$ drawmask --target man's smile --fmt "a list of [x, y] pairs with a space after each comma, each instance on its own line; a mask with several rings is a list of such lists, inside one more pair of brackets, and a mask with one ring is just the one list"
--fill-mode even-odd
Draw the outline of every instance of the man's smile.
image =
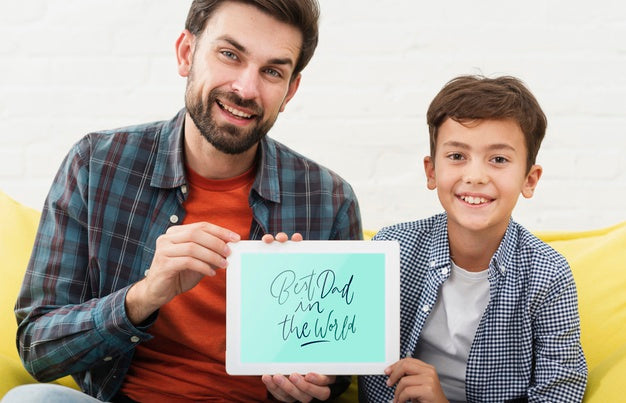
[[234, 116], [238, 118], [249, 119], [251, 119], [256, 116], [253, 114], [247, 113], [239, 109], [226, 105], [220, 101], [216, 100], [217, 105], [223, 110], [228, 112]]

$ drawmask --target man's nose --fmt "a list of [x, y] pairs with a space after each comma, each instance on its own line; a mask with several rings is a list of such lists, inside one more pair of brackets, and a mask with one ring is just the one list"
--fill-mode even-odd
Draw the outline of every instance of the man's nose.
[[247, 100], [257, 98], [259, 95], [260, 78], [257, 70], [251, 67], [249, 67], [244, 69], [240, 70], [238, 75], [232, 84], [232, 90], [238, 94], [242, 98]]

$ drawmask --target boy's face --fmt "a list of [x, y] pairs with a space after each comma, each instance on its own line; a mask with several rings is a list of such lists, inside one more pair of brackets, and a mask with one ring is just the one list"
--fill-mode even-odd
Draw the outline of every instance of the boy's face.
[[507, 227], [513, 209], [520, 193], [527, 198], [531, 198], [542, 172], [542, 167], [534, 164], [527, 173], [526, 161], [527, 153], [524, 136], [517, 122], [510, 119], [473, 121], [463, 125], [449, 118], [439, 128], [434, 161], [430, 156], [423, 159], [429, 190], [437, 189], [439, 199], [448, 216], [448, 230], [450, 234], [484, 233], [495, 234], [503, 235]]

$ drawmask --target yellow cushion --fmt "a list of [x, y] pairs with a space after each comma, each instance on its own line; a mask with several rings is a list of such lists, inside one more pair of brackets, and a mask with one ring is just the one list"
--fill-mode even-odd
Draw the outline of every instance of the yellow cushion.
[[538, 236], [544, 240], [566, 257], [571, 267], [577, 286], [579, 301], [579, 310], [581, 318], [581, 340], [590, 371], [626, 344], [626, 222], [612, 227], [593, 231], [562, 233], [539, 233]]
[[[0, 306], [0, 398], [11, 388], [20, 384], [37, 382], [24, 370], [18, 355], [16, 345], [16, 335], [17, 325], [13, 309], [30, 255], [36, 232], [39, 218], [39, 212], [19, 204], [0, 191], [0, 245]], [[76, 384], [69, 376], [56, 382], [77, 388]]]
[[622, 383], [626, 378], [626, 222], [612, 227], [592, 231], [563, 233], [542, 233], [536, 234], [566, 257], [571, 267], [577, 285], [581, 323], [581, 341], [589, 369], [589, 377], [584, 402], [605, 402], [620, 401], [623, 397]]
[[624, 401], [624, 395], [623, 384], [626, 379], [626, 344], [621, 349], [599, 364], [590, 372], [587, 387], [583, 401], [586, 403], [599, 403]]

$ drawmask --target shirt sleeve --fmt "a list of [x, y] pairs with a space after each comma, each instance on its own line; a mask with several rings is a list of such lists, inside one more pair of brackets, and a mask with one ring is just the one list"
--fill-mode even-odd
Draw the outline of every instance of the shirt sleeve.
[[587, 377], [587, 368], [580, 342], [580, 322], [578, 308], [576, 286], [571, 272], [568, 265], [564, 262], [564, 267], [557, 273], [545, 292], [545, 298], [539, 299], [536, 304], [536, 313], [533, 318], [535, 367], [532, 384], [528, 391], [528, 398], [530, 402], [564, 401], [573, 402], [581, 401], [585, 390]]
[[335, 221], [331, 239], [338, 240], [363, 240], [363, 231], [359, 206], [358, 201], [353, 191], [350, 186], [346, 184], [345, 197], [344, 202], [338, 212]]
[[17, 337], [19, 354], [28, 372], [40, 381], [49, 381], [59, 377], [85, 370], [134, 348], [137, 343], [150, 339], [144, 328], [136, 328], [128, 319], [125, 309], [125, 296], [130, 286], [125, 286], [103, 297], [99, 296], [98, 282], [100, 274], [97, 259], [91, 255], [89, 221], [89, 215], [95, 206], [89, 204], [90, 178], [88, 158], [84, 157], [89, 151], [89, 140], [87, 136], [74, 146], [63, 162], [55, 178], [45, 203], [31, 256], [15, 308], [18, 325]]

